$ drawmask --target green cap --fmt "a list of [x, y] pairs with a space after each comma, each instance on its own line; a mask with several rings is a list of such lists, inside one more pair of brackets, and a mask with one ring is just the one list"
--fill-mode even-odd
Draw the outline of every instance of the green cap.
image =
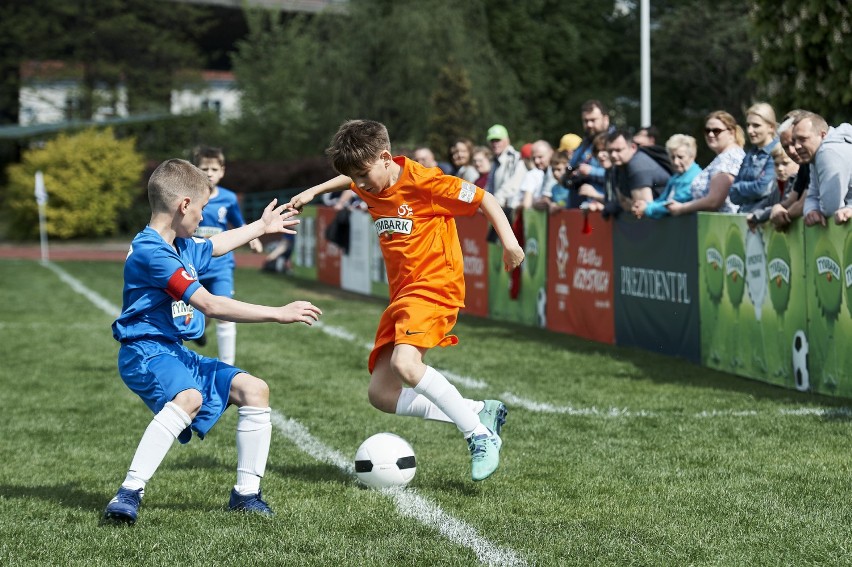
[[509, 136], [507, 129], [503, 125], [499, 124], [495, 124], [488, 129], [487, 136], [487, 140], [500, 140], [508, 138]]

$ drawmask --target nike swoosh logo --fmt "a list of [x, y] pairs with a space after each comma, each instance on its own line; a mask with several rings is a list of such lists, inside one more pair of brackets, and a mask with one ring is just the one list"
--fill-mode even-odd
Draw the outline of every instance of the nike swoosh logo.
[[406, 330], [406, 335], [411, 335], [422, 334], [425, 332], [413, 332], [409, 330]]

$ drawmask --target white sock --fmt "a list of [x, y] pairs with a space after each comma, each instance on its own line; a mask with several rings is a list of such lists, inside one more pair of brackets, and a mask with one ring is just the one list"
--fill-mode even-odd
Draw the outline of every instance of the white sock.
[[169, 402], [164, 407], [153, 419], [148, 426], [139, 444], [122, 487], [134, 490], [143, 489], [162, 462], [174, 441], [183, 430], [192, 423], [190, 416], [175, 403]]
[[218, 349], [218, 359], [230, 365], [234, 365], [235, 361], [236, 329], [236, 323], [225, 321], [218, 321], [216, 325], [216, 330]]
[[263, 408], [247, 406], [238, 408], [238, 416], [236, 437], [237, 455], [237, 482], [234, 488], [239, 493], [243, 495], [257, 494], [260, 487], [260, 480], [264, 476], [271, 440], [271, 408]]
[[420, 381], [413, 389], [427, 398], [451, 420], [463, 434], [466, 439], [474, 434], [488, 433], [487, 428], [481, 424], [477, 415], [470, 407], [455, 387], [441, 374], [428, 365], [426, 371]]
[[[403, 388], [398, 399], [396, 410], [397, 415], [405, 416], [420, 417], [425, 419], [452, 423], [451, 419], [433, 403], [423, 395], [417, 393], [413, 388]], [[463, 398], [465, 402], [473, 412], [478, 414], [484, 407], [484, 402]]]

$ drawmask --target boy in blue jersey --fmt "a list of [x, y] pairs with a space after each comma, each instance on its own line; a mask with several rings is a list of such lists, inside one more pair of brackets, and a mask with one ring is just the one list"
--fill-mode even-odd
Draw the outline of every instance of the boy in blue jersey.
[[[225, 158], [221, 149], [207, 146], [199, 146], [193, 152], [193, 163], [207, 175], [211, 190], [210, 198], [203, 211], [203, 218], [194, 236], [207, 238], [231, 228], [237, 228], [246, 224], [241, 213], [237, 197], [235, 193], [218, 185], [225, 173]], [[200, 282], [211, 293], [228, 297], [234, 297], [234, 275], [235, 261], [232, 252], [211, 259], [209, 269], [202, 275]], [[216, 331], [219, 360], [231, 365], [235, 364], [236, 323], [221, 320], [216, 322]], [[248, 243], [252, 250], [259, 253], [263, 251], [263, 246], [259, 239], [253, 239]], [[203, 347], [206, 343], [206, 338], [204, 334], [196, 341]]]
[[203, 439], [230, 404], [237, 405], [237, 482], [231, 493], [229, 509], [272, 514], [269, 506], [261, 499], [260, 480], [264, 473], [271, 439], [271, 415], [268, 385], [262, 380], [219, 360], [199, 355], [183, 346], [183, 341], [197, 338], [204, 332], [204, 318], [197, 313], [223, 320], [245, 322], [314, 323], [322, 312], [308, 301], [298, 301], [279, 307], [256, 305], [209, 293], [197, 280], [208, 268], [212, 259], [267, 233], [292, 233], [299, 221], [291, 218], [296, 212], [271, 202], [259, 221], [203, 239], [192, 238], [199, 225], [210, 191], [206, 175], [188, 161], [174, 159], [162, 162], [149, 179], [148, 192], [152, 213], [149, 225], [133, 239], [125, 264], [122, 313], [112, 325], [113, 337], [121, 343], [117, 362], [123, 381], [156, 414], [141, 439], [123, 484], [105, 509], [104, 518], [134, 524], [146, 485], [176, 439], [186, 444], [194, 432]]

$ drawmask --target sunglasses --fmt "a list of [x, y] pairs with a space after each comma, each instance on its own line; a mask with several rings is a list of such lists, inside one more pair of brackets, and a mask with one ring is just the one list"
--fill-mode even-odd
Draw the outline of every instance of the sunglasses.
[[718, 137], [721, 133], [726, 131], [729, 129], [725, 128], [704, 128], [705, 135], [708, 136], [712, 134], [714, 137]]

